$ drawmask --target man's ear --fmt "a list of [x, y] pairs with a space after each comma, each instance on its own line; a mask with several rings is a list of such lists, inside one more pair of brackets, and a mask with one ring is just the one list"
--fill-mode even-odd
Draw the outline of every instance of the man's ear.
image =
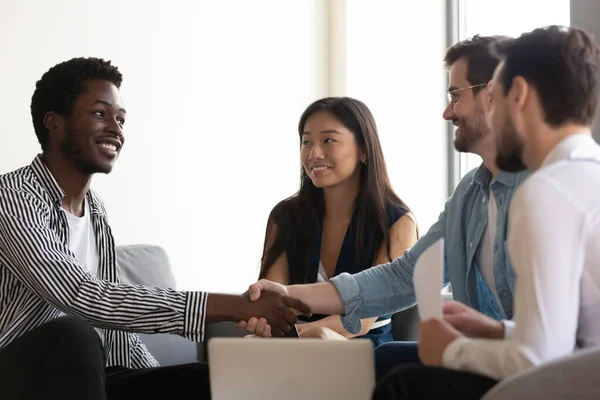
[[62, 134], [60, 133], [64, 132], [65, 122], [65, 117], [53, 111], [48, 111], [44, 116], [44, 125], [48, 131], [49, 135], [47, 136], [51, 137]]
[[60, 130], [60, 126], [62, 121], [62, 116], [52, 111], [48, 111], [44, 116], [44, 124], [47, 130], [51, 133], [58, 132], [56, 131]]
[[491, 93], [493, 82], [491, 79], [487, 84], [486, 87], [488, 95], [488, 103], [491, 103], [492, 100]]
[[489, 82], [486, 86], [481, 92], [483, 106], [485, 111], [488, 112], [490, 111], [491, 107], [492, 96], [491, 95], [491, 82]]
[[510, 101], [517, 110], [521, 110], [525, 105], [528, 99], [530, 92], [528, 82], [524, 78], [520, 76], [516, 76], [513, 80], [511, 88], [508, 95]]
[[526, 80], [522, 76], [517, 76], [513, 78], [510, 89], [506, 95], [509, 115], [511, 116], [518, 131], [522, 131], [524, 120], [527, 113], [528, 104], [532, 94], [531, 88]]

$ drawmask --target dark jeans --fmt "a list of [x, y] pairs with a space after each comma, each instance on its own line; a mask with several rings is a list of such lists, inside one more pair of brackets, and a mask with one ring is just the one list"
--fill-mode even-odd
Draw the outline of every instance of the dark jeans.
[[382, 344], [375, 349], [375, 357], [376, 379], [378, 381], [384, 377], [389, 372], [398, 366], [410, 364], [421, 364], [418, 355], [418, 342], [405, 342], [395, 341]]
[[431, 367], [420, 365], [398, 367], [377, 383], [372, 400], [401, 400], [405, 399], [416, 400], [475, 400], [480, 398], [498, 382], [485, 376], [459, 371], [436, 367]]
[[80, 318], [67, 316], [55, 319], [29, 332], [0, 350], [0, 386], [3, 400], [23, 399], [100, 400], [140, 399], [149, 400], [186, 396], [191, 399], [210, 399], [208, 366], [205, 364], [195, 364], [134, 370], [121, 367], [104, 368], [105, 362], [104, 350], [97, 332], [86, 322]]

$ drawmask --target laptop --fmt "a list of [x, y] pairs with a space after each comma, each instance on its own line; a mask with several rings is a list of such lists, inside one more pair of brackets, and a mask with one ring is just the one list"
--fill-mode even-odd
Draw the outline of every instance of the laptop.
[[335, 399], [366, 400], [371, 399], [375, 383], [374, 358], [374, 347], [369, 339], [355, 339], [342, 341], [311, 339], [291, 339], [285, 338], [269, 339], [214, 338], [207, 343], [210, 356], [209, 368], [212, 400], [235, 400], [239, 399], [256, 400], [272, 399], [295, 400], [328, 400]]

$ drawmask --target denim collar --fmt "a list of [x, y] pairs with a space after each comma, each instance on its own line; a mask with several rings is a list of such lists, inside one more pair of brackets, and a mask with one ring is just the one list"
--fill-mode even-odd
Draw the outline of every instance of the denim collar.
[[501, 171], [496, 178], [492, 180], [492, 175], [490, 171], [482, 164], [478, 168], [473, 177], [473, 181], [479, 185], [483, 188], [488, 188], [492, 183], [497, 182], [505, 186], [514, 186], [517, 181], [518, 177], [518, 173], [512, 173]]

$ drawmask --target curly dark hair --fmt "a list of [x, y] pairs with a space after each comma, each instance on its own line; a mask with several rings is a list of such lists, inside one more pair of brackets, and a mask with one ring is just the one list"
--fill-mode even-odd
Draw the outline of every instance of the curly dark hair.
[[74, 102], [83, 91], [85, 82], [91, 79], [99, 79], [109, 81], [119, 88], [122, 82], [122, 76], [117, 67], [111, 65], [111, 61], [106, 61], [100, 58], [83, 58], [79, 57], [59, 63], [47, 71], [36, 84], [36, 88], [33, 94], [31, 102], [31, 112], [35, 133], [43, 151], [47, 148], [49, 132], [44, 123], [44, 118], [47, 112], [52, 111], [67, 116], [71, 114]]

